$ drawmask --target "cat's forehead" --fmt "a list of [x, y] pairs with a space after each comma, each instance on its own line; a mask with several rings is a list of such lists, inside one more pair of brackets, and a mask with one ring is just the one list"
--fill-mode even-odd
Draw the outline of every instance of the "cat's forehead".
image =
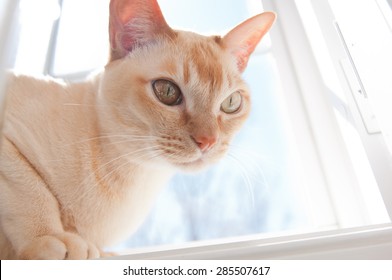
[[179, 36], [179, 48], [183, 45], [182, 52], [182, 59], [184, 75], [184, 82], [189, 83], [191, 78], [191, 74], [195, 75], [201, 83], [208, 84], [212, 87], [211, 90], [217, 90], [221, 87], [224, 80], [224, 74], [227, 70], [223, 58], [223, 50], [218, 40], [216, 40], [211, 37], [206, 37], [195, 34], [183, 32]]

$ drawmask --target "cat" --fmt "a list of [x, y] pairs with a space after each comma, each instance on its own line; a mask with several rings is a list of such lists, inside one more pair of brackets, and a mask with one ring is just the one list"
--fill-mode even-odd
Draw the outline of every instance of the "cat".
[[234, 135], [241, 127], [249, 114], [251, 103], [249, 91], [241, 76], [255, 47], [272, 26], [276, 16], [274, 12], [264, 12], [249, 19], [235, 27], [224, 36], [203, 36], [192, 32], [175, 30], [168, 26], [156, 0], [110, 0], [109, 20], [110, 58], [104, 70], [81, 83], [68, 83], [48, 77], [37, 78], [9, 73], [3, 129], [1, 137], [0, 170], [0, 259], [87, 259], [107, 256], [102, 249], [126, 238], [141, 224], [160, 190], [176, 171], [192, 172], [206, 167], [224, 156]]

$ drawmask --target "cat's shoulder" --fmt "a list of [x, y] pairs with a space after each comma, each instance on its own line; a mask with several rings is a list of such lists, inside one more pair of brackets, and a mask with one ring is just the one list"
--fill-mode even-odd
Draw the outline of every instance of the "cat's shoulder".
[[9, 90], [16, 89], [25, 89], [29, 92], [37, 88], [45, 88], [43, 87], [51, 88], [55, 87], [60, 88], [65, 87], [66, 83], [60, 79], [56, 79], [49, 76], [35, 76], [23, 74], [17, 72], [11, 71], [7, 71], [6, 76], [7, 86]]
[[47, 76], [34, 76], [22, 74], [15, 72], [6, 72], [6, 91], [7, 107], [11, 106], [20, 105], [26, 106], [35, 102], [44, 104], [45, 103], [58, 98], [60, 96], [64, 95], [67, 91], [67, 85], [64, 81]]

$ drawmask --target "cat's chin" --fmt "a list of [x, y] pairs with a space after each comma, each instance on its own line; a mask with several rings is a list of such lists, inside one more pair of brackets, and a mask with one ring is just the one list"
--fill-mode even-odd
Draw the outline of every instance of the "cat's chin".
[[200, 159], [193, 161], [189, 162], [175, 163], [176, 167], [182, 171], [189, 172], [196, 172], [201, 170], [207, 167], [209, 164], [204, 161], [202, 160], [204, 159]]
[[164, 159], [174, 168], [179, 171], [190, 173], [202, 171], [205, 169], [218, 162], [225, 156], [227, 149], [222, 147], [221, 149], [199, 155], [190, 155], [186, 158], [178, 159], [174, 160], [171, 158]]
[[186, 172], [196, 172], [201, 171], [212, 165], [214, 163], [218, 161], [220, 159], [216, 159], [214, 160], [208, 159], [208, 160], [202, 157], [196, 160], [187, 162], [180, 162], [174, 163], [175, 167], [181, 171]]

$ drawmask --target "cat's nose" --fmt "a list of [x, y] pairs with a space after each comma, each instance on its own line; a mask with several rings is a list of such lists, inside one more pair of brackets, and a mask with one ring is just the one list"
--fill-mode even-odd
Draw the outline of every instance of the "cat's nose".
[[211, 149], [217, 142], [217, 136], [191, 136], [194, 141], [198, 146], [202, 152], [205, 152]]

